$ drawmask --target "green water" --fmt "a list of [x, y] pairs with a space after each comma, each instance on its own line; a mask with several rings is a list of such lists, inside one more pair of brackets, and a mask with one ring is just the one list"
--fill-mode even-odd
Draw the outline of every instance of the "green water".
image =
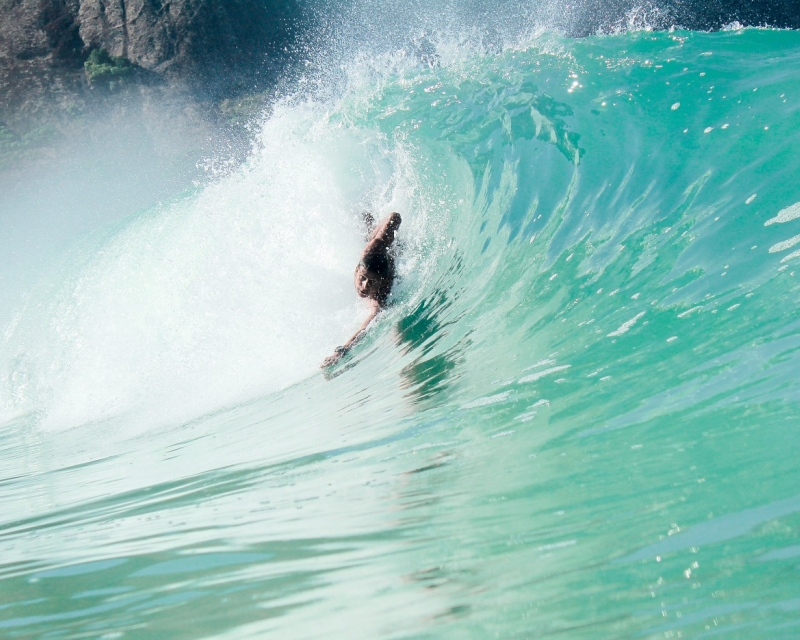
[[[800, 34], [746, 29], [713, 34], [644, 32], [574, 41], [544, 35], [498, 53], [450, 49], [435, 66], [400, 58], [359, 62], [343, 95], [325, 103], [286, 103], [267, 120], [253, 157], [232, 175], [87, 240], [54, 280], [43, 285], [5, 331], [2, 446], [0, 629], [7, 638], [535, 638], [793, 638], [800, 627], [800, 491], [798, 487], [798, 258], [800, 202]], [[393, 306], [338, 369], [318, 372], [319, 362], [356, 327], [361, 315], [349, 282], [359, 241], [357, 211], [402, 211], [400, 275]], [[291, 289], [274, 280], [287, 263], [325, 284]], [[296, 228], [276, 200], [307, 202]]]

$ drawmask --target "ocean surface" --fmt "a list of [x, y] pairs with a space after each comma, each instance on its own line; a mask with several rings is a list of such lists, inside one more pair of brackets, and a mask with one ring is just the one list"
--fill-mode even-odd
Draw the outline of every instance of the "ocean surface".
[[[271, 105], [253, 127], [253, 148], [245, 162], [214, 174], [122, 220], [94, 226], [39, 262], [35, 283], [0, 311], [0, 638], [575, 638], [794, 638], [800, 635], [800, 135], [800, 32], [733, 27], [717, 33], [628, 29], [578, 40], [535, 29], [497, 45], [454, 36], [349, 55]], [[363, 243], [362, 212], [403, 214], [394, 300], [355, 350], [330, 371], [319, 364], [357, 328], [367, 311], [353, 290], [352, 273]]]

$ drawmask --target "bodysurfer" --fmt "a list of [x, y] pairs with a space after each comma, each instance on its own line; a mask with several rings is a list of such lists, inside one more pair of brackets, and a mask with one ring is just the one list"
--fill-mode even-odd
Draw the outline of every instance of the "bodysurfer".
[[[401, 216], [395, 212], [379, 224], [372, 232], [362, 253], [354, 275], [355, 288], [359, 296], [370, 300], [370, 313], [356, 333], [344, 344], [336, 348], [333, 354], [325, 359], [322, 364], [323, 367], [334, 365], [362, 337], [370, 323], [386, 305], [395, 278], [395, 263], [390, 248], [395, 238], [396, 231], [401, 223]], [[369, 227], [373, 224], [372, 216], [365, 213], [365, 221]]]

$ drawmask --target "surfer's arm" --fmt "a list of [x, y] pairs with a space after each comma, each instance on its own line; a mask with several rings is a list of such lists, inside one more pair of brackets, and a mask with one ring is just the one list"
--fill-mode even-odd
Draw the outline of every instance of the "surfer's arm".
[[359, 341], [366, 331], [368, 326], [381, 310], [379, 303], [375, 300], [371, 300], [372, 306], [369, 314], [361, 326], [347, 342], [342, 347], [346, 352]]
[[335, 349], [334, 353], [323, 361], [322, 367], [333, 365], [344, 355], [363, 337], [369, 325], [381, 310], [380, 304], [376, 300], [371, 300], [372, 304], [369, 315], [362, 324], [361, 326], [347, 342]]
[[394, 240], [396, 231], [400, 225], [402, 220], [399, 213], [394, 212], [379, 224], [373, 233], [364, 250], [362, 256], [375, 251], [385, 250]]

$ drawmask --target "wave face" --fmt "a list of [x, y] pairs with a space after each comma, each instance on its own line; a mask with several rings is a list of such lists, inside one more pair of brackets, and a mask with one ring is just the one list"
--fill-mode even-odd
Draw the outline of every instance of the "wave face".
[[[634, 32], [575, 41], [542, 32], [496, 46], [479, 46], [467, 37], [429, 41], [388, 54], [351, 56], [327, 97], [285, 99], [263, 119], [249, 160], [229, 174], [85, 238], [61, 257], [7, 319], [0, 351], [3, 471], [2, 629], [5, 637], [328, 638], [647, 637], [788, 638], [800, 622], [795, 574], [800, 507], [797, 455], [800, 346], [796, 309], [800, 276], [800, 33], [766, 29], [714, 33]], [[362, 241], [362, 211], [403, 213], [397, 283], [391, 307], [336, 370], [320, 372], [318, 363], [349, 336], [364, 314], [350, 282]]]

